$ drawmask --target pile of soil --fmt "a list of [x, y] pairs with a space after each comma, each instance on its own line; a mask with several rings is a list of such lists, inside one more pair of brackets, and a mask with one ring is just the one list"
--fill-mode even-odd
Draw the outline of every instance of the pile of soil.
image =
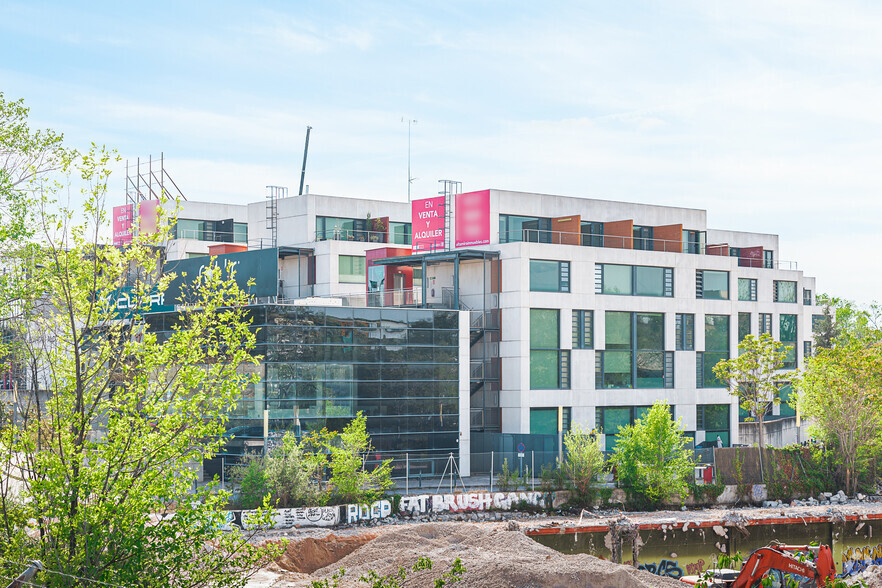
[[328, 577], [341, 568], [347, 570], [341, 586], [365, 586], [357, 583], [358, 578], [369, 570], [385, 575], [395, 573], [401, 565], [409, 569], [419, 556], [428, 556], [434, 563], [433, 569], [409, 574], [406, 586], [432, 586], [432, 579], [449, 570], [454, 559], [460, 557], [467, 570], [459, 587], [507, 588], [512, 587], [587, 587], [646, 588], [680, 587], [684, 584], [669, 578], [657, 576], [628, 566], [619, 565], [585, 554], [565, 555], [535, 542], [520, 531], [499, 525], [480, 525], [457, 523], [429, 523], [395, 528], [393, 532], [386, 532], [335, 563], [317, 571], [308, 578], [280, 577], [273, 586], [308, 586], [309, 581]]
[[310, 537], [289, 543], [284, 554], [270, 567], [275, 571], [283, 571], [310, 574], [321, 568], [332, 565], [373, 539], [377, 535], [367, 534], [341, 537], [331, 534], [322, 538], [316, 538]]

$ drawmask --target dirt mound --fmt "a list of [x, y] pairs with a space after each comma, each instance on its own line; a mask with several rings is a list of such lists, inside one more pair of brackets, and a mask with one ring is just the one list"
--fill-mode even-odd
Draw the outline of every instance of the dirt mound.
[[500, 524], [496, 526], [455, 523], [430, 523], [397, 528], [383, 534], [334, 564], [317, 571], [311, 579], [328, 577], [340, 568], [347, 570], [342, 586], [355, 586], [359, 576], [371, 569], [382, 575], [394, 573], [400, 565], [409, 568], [419, 556], [428, 556], [434, 563], [434, 569], [408, 575], [407, 586], [428, 586], [432, 584], [430, 578], [436, 578], [449, 569], [455, 557], [461, 558], [467, 570], [459, 586], [491, 588], [526, 587], [579, 587], [654, 588], [683, 586], [679, 582], [586, 555], [565, 555], [535, 542], [521, 532], [504, 530]]
[[299, 541], [289, 543], [284, 554], [275, 562], [274, 568], [280, 571], [294, 572], [310, 574], [321, 568], [332, 565], [376, 537], [371, 534], [365, 534], [343, 537], [332, 534], [322, 538], [306, 538]]

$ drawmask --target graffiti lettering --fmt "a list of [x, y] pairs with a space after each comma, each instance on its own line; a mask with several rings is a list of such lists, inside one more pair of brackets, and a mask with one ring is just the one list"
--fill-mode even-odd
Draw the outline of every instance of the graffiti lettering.
[[659, 576], [667, 576], [674, 579], [678, 579], [684, 576], [683, 571], [678, 562], [665, 559], [662, 559], [658, 564], [650, 563], [641, 564], [638, 569], [645, 570]]
[[512, 492], [506, 493], [499, 492], [495, 493], [479, 493], [445, 494], [410, 496], [402, 498], [400, 511], [416, 514], [441, 513], [449, 512], [454, 513], [476, 511], [484, 511], [490, 509], [510, 510], [519, 503], [524, 503], [534, 506], [539, 506], [543, 504], [545, 497], [542, 492]]
[[882, 544], [878, 544], [874, 546], [867, 545], [862, 547], [850, 548], [843, 553], [843, 576], [847, 576], [859, 573], [865, 569], [870, 565], [882, 565]]
[[705, 560], [699, 559], [694, 563], [690, 563], [686, 564], [686, 571], [687, 575], [699, 575], [703, 573], [705, 565]]

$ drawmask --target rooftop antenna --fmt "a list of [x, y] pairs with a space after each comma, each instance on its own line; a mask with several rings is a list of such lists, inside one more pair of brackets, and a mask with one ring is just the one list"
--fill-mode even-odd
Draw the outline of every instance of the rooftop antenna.
[[401, 122], [408, 122], [408, 153], [407, 186], [408, 202], [411, 202], [411, 184], [416, 178], [412, 177], [411, 172], [411, 127], [419, 122], [413, 119], [407, 119], [402, 117]]
[[310, 132], [312, 128], [311, 126], [307, 126], [306, 131], [306, 135], [304, 151], [300, 184], [299, 191], [299, 195], [303, 195], [306, 168], [308, 149]]

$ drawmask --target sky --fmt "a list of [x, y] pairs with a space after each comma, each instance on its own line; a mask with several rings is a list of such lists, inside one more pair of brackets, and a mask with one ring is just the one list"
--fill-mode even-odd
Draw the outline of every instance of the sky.
[[306, 125], [312, 126], [306, 180], [312, 193], [406, 201], [409, 118], [413, 198], [435, 196], [441, 179], [459, 180], [466, 191], [494, 188], [707, 209], [710, 228], [780, 234], [780, 257], [818, 279], [817, 290], [865, 304], [880, 298], [882, 267], [879, 238], [882, 215], [882, 3], [873, 1], [749, 0], [722, 2], [703, 0], [524, 2], [517, 1], [343, 2], [337, 0], [273, 2], [52, 2], [3, 0], [0, 4], [0, 89], [7, 99], [23, 98], [31, 110], [31, 124], [62, 131], [69, 145], [86, 148], [92, 142], [115, 148], [122, 158], [111, 180], [110, 206], [124, 202], [125, 161], [164, 154], [167, 170], [189, 200], [247, 203], [263, 199], [266, 185], [287, 186], [292, 194], [298, 191]]

